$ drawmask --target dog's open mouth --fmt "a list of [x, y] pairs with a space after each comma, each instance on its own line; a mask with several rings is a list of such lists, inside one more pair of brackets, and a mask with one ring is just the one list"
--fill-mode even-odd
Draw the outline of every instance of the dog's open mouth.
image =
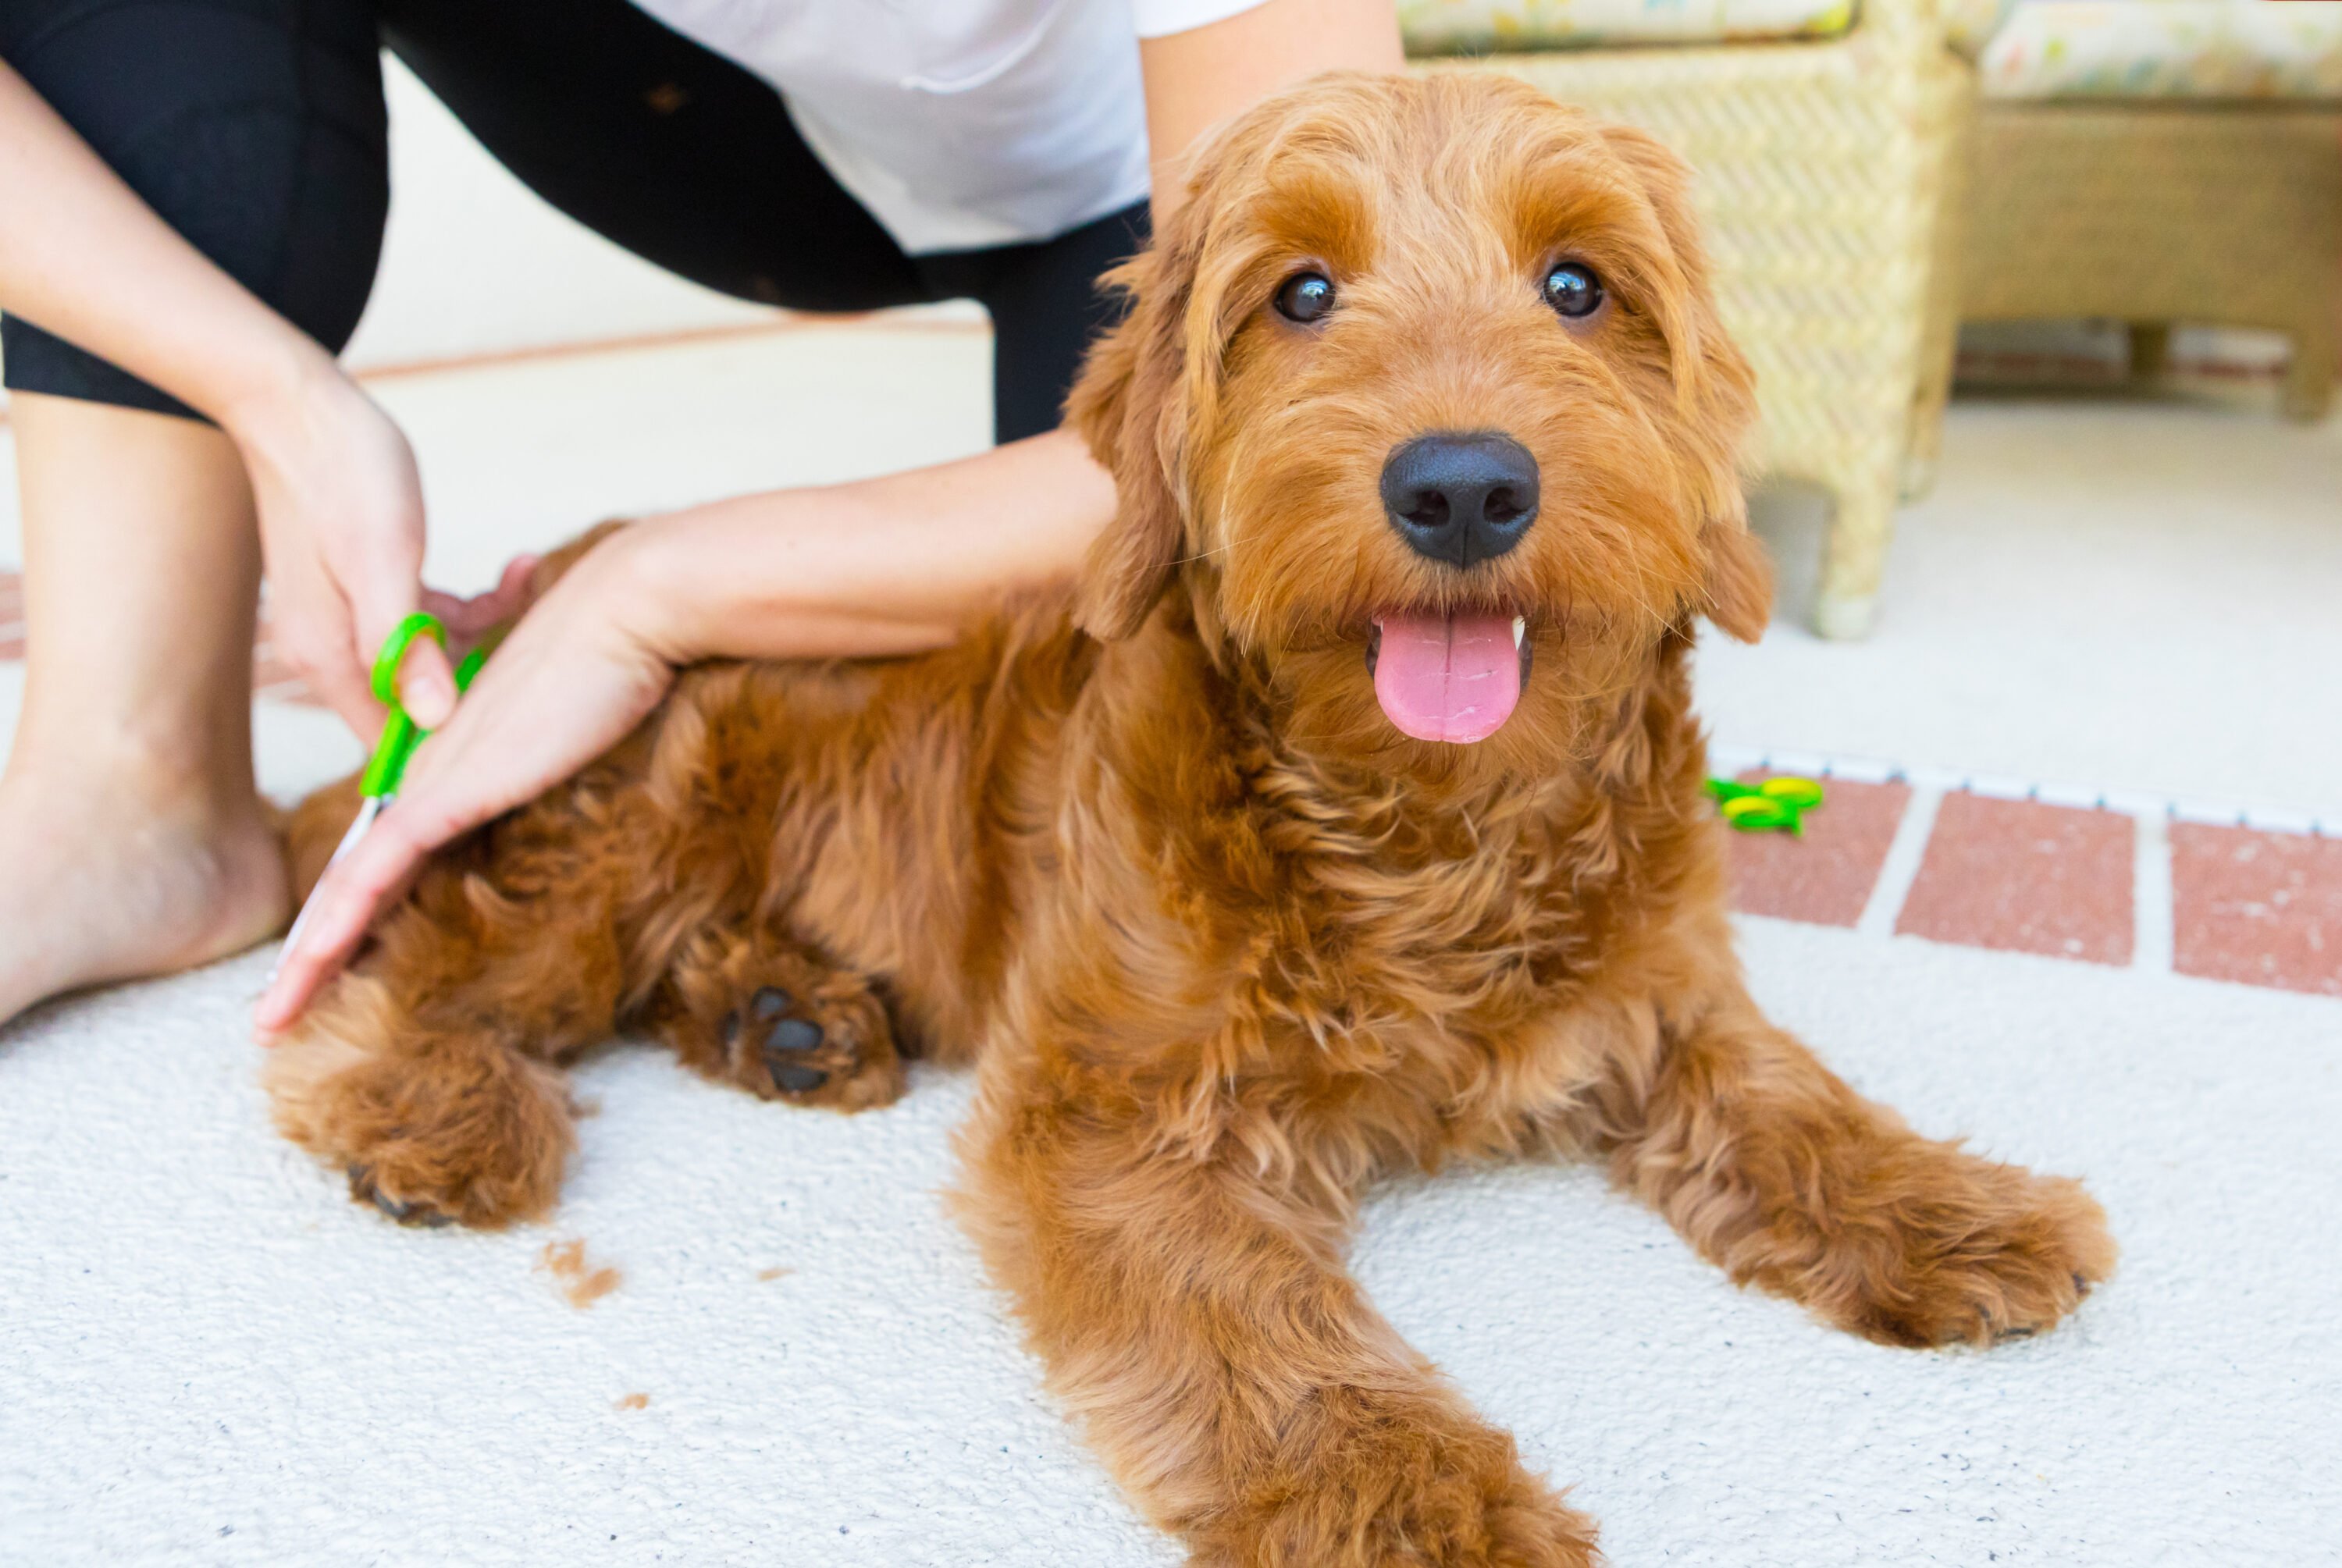
[[1376, 616], [1365, 654], [1380, 706], [1395, 726], [1412, 738], [1461, 744], [1480, 742], [1498, 730], [1513, 713], [1526, 681], [1528, 655], [1524, 618], [1495, 612], [1390, 612]]

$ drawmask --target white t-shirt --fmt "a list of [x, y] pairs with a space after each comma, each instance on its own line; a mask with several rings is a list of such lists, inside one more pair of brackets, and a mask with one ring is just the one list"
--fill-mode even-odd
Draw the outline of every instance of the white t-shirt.
[[1148, 192], [1147, 146], [1136, 40], [1188, 30], [1250, 9], [1263, 0], [636, 0], [666, 25], [760, 75], [779, 90], [801, 135], [833, 174], [911, 254], [970, 249], [1050, 238], [1142, 199]]

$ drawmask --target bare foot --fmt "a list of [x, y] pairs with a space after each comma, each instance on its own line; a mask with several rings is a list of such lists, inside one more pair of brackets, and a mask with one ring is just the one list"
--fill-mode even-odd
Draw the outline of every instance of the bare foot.
[[0, 788], [0, 1024], [47, 997], [84, 986], [185, 970], [243, 950], [282, 929], [290, 902], [282, 848], [255, 799], [224, 807], [179, 789], [147, 787], [132, 769], [115, 769], [95, 779], [15, 773]]

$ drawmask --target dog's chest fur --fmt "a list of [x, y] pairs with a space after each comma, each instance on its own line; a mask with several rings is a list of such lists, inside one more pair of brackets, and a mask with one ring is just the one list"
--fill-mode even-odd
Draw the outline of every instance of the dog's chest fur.
[[[1284, 735], [1276, 712], [1213, 664], [1188, 629], [1167, 625], [1100, 652], [1045, 608], [939, 654], [903, 663], [841, 705], [801, 678], [775, 672], [759, 700], [756, 812], [776, 830], [773, 892], [821, 949], [887, 982], [912, 1032], [946, 1057], [1046, 1033], [1123, 1065], [1153, 1059], [1164, 1071], [1379, 1080], [1433, 1103], [1553, 1036], [1558, 1020], [1612, 992], [1635, 989], [1636, 950], [1675, 918], [1710, 850], [1695, 831], [1698, 745], [1669, 670], [1605, 718], [1614, 744], [1552, 777], [1443, 794], [1403, 775], [1322, 761]], [[774, 773], [827, 781], [813, 790], [786, 786]]]
[[1678, 702], [1637, 694], [1606, 722], [1632, 733], [1604, 753], [1546, 779], [1443, 794], [1407, 777], [1323, 762], [1285, 740], [1276, 712], [1213, 665], [1191, 639], [1166, 638], [1161, 647], [1116, 650], [1052, 739], [1056, 831], [1066, 858], [1026, 886], [1027, 917], [1013, 964], [1026, 1006], [1084, 1019], [1101, 1055], [1154, 1052], [1224, 1074], [1376, 1079], [1434, 1102], [1549, 1040], [1575, 1008], [1635, 980], [1638, 947], [1674, 921], [1712, 848], [1681, 794], [1696, 789], [1699, 744]]

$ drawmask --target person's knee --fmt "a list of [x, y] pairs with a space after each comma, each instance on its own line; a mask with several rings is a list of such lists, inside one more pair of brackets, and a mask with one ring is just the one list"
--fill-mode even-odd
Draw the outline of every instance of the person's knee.
[[225, 5], [215, 0], [161, 0], [130, 8], [53, 0], [28, 0], [24, 25], [12, 29], [11, 64], [163, 219], [234, 278], [330, 349], [338, 350], [354, 330], [372, 285], [387, 206], [386, 128], [372, 17], [365, 0], [279, 0], [279, 4]]

